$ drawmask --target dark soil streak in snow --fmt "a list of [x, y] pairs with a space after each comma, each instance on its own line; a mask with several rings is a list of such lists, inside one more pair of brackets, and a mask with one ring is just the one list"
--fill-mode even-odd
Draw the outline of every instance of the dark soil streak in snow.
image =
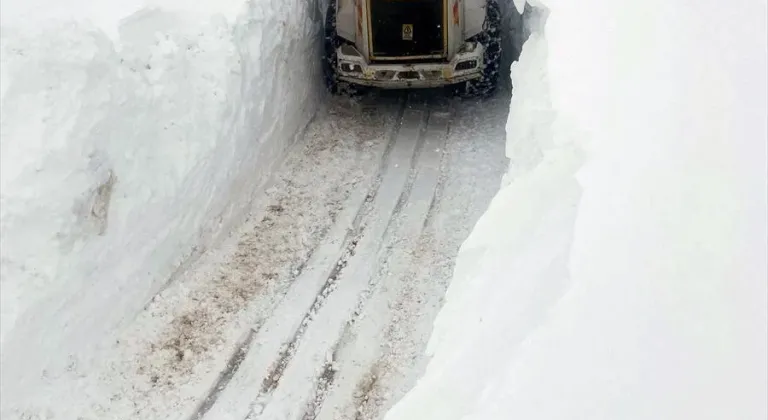
[[355, 415], [354, 420], [368, 420], [370, 417], [370, 412], [375, 411], [379, 404], [378, 392], [380, 387], [381, 366], [381, 362], [376, 362], [369, 370], [359, 381], [352, 396], [355, 409]]

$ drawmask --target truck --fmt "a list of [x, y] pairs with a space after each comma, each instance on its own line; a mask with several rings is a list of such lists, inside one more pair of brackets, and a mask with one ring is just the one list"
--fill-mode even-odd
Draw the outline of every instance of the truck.
[[352, 88], [367, 86], [386, 89], [407, 89], [451, 86], [460, 94], [470, 96], [488, 96], [494, 92], [498, 84], [501, 55], [501, 13], [498, 0], [329, 0], [324, 23], [324, 38], [322, 67], [326, 85], [330, 92], [337, 94]]

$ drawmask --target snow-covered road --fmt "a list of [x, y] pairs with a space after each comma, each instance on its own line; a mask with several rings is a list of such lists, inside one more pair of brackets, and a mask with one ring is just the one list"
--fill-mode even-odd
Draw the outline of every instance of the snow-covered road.
[[[425, 365], [424, 349], [451, 275], [456, 252], [496, 191], [506, 166], [504, 127], [508, 113], [509, 93], [504, 90], [489, 100], [458, 100], [439, 91], [409, 92], [371, 92], [358, 99], [334, 97], [319, 112], [255, 206], [248, 222], [220, 248], [204, 251], [201, 258], [169, 284], [111, 347], [103, 349], [101, 365], [79, 368], [74, 362], [71, 376], [51, 379], [52, 392], [66, 392], [70, 412], [64, 417], [168, 419], [377, 419], [414, 385]], [[76, 383], [77, 387], [55, 386]]]
[[0, 419], [157, 420], [420, 420], [768, 418], [767, 194], [766, 1], [737, 0], [724, 9], [718, 2], [504, 1], [504, 69], [515, 86], [486, 101], [460, 101], [439, 92], [372, 92], [356, 100], [324, 96], [319, 61], [325, 0], [242, 0], [71, 2], [4, 1], [0, 18], [1, 181], [0, 190]]

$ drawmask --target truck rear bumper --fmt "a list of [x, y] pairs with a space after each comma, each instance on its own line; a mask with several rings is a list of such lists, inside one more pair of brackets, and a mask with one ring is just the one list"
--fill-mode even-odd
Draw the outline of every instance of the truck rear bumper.
[[338, 78], [344, 82], [388, 89], [419, 88], [425, 88], [445, 86], [479, 78], [482, 73], [483, 64], [482, 60], [484, 49], [480, 43], [469, 44], [464, 48], [449, 62], [423, 63], [369, 64], [353, 45], [345, 44], [338, 48], [337, 53], [338, 60], [337, 64]]

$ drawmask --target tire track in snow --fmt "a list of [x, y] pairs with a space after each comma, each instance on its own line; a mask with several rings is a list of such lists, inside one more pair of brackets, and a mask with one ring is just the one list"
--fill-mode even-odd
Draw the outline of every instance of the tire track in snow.
[[[388, 230], [404, 192], [410, 190], [413, 177], [415, 158], [428, 113], [427, 107], [420, 104], [412, 104], [405, 111], [400, 129], [379, 189], [373, 200], [371, 213], [366, 216], [367, 221], [357, 246], [357, 254], [352, 258], [337, 280], [339, 285], [334, 292], [327, 297], [327, 302], [314, 318], [312, 328], [308, 328], [290, 363], [284, 370], [276, 387], [269, 395], [261, 394], [254, 404], [250, 419], [288, 419], [311, 415], [313, 404], [319, 406], [311, 396], [316, 394], [316, 383], [328, 385], [333, 381], [332, 354], [338, 343], [338, 338], [348, 318], [352, 316], [360, 293], [370, 285], [371, 263], [379, 253], [382, 241]], [[309, 403], [307, 410], [296, 406], [300, 400]]]
[[[391, 233], [387, 237], [388, 246], [380, 252], [376, 261], [378, 267], [384, 267], [371, 278], [370, 287], [362, 292], [352, 316], [345, 325], [341, 338], [334, 349], [333, 369], [344, 373], [347, 379], [356, 373], [346, 369], [349, 365], [342, 362], [346, 352], [360, 352], [358, 342], [353, 331], [357, 322], [361, 317], [370, 299], [379, 288], [385, 286], [382, 282], [393, 279], [401, 283], [409, 281], [409, 276], [405, 275], [394, 277], [389, 273], [384, 273], [392, 260], [397, 260], [401, 255], [393, 255], [396, 246], [405, 242], [405, 247], [398, 247], [400, 252], [405, 251], [410, 256], [412, 245], [419, 243], [424, 227], [433, 213], [436, 195], [443, 178], [442, 154], [446, 139], [452, 110], [436, 104], [431, 104], [437, 110], [431, 111], [419, 158], [415, 166], [414, 183], [404, 198], [405, 210], [401, 217], [395, 217], [389, 222], [394, 225]], [[346, 381], [333, 388], [321, 380], [316, 390], [315, 398], [302, 420], [314, 420], [318, 418], [338, 418], [332, 411], [350, 400], [357, 400], [354, 409], [354, 420], [364, 420], [362, 405], [368, 402], [368, 397], [378, 385], [378, 371], [383, 360], [374, 360], [370, 368], [360, 374], [361, 378], [356, 381]], [[322, 405], [328, 397], [333, 401], [327, 409]], [[409, 259], [400, 265], [411, 266], [416, 262]], [[374, 337], [365, 342], [377, 342]], [[397, 284], [389, 285], [398, 289]], [[355, 368], [365, 368], [359, 365]]]
[[[398, 234], [413, 235], [419, 236], [433, 206], [435, 194], [441, 178], [442, 147], [445, 141], [451, 113], [445, 110], [438, 104], [429, 102], [429, 107], [438, 109], [430, 112], [426, 132], [421, 133], [417, 150], [412, 159], [408, 183], [401, 193], [392, 216], [388, 222], [382, 242], [370, 262], [379, 267], [385, 266], [392, 253], [393, 243], [384, 249], [381, 244], [395, 240]], [[324, 364], [322, 372], [317, 379], [314, 394], [309, 400], [301, 420], [314, 420], [321, 414], [325, 401], [332, 389], [339, 369], [338, 363], [341, 353], [355, 342], [350, 341], [351, 331], [362, 314], [364, 308], [376, 289], [380, 287], [381, 273], [376, 273], [369, 278], [368, 285], [360, 294], [350, 318], [344, 325], [340, 338], [333, 347], [331, 360]], [[375, 380], [370, 386], [375, 386]]]
[[249, 329], [244, 335], [243, 339], [239, 341], [234, 353], [230, 357], [225, 368], [220, 374], [203, 401], [198, 405], [193, 415], [193, 419], [199, 419], [207, 413], [216, 401], [220, 392], [227, 386], [239, 368], [246, 356], [255, 336], [256, 330]]
[[[258, 400], [269, 396], [278, 384], [284, 370], [291, 358], [314, 314], [323, 304], [326, 296], [334, 290], [336, 279], [350, 257], [354, 255], [357, 242], [362, 230], [362, 221], [370, 209], [383, 178], [383, 174], [395, 143], [406, 104], [405, 98], [401, 98], [396, 111], [398, 116], [382, 152], [376, 176], [369, 188], [358, 189], [338, 218], [336, 223], [324, 242], [316, 250], [271, 316], [255, 333], [255, 338], [246, 350], [238, 371], [233, 373], [230, 386], [213, 388], [213, 393], [205, 399], [211, 403], [200, 406], [204, 409], [197, 412], [190, 419], [242, 419], [249, 411], [248, 402], [253, 401], [254, 395], [259, 395]], [[380, 103], [376, 110], [382, 112]]]
[[[357, 214], [345, 240], [346, 245], [342, 254], [337, 260], [320, 291], [315, 297], [311, 307], [304, 315], [298, 328], [290, 341], [285, 345], [272, 369], [265, 377], [257, 400], [263, 399], [265, 395], [271, 394], [278, 385], [283, 373], [290, 362], [300, 341], [314, 317], [323, 306], [330, 294], [336, 289], [338, 279], [342, 272], [347, 266], [349, 259], [355, 256], [355, 252], [359, 241], [363, 234], [362, 219], [372, 211], [372, 204], [377, 195], [385, 174], [384, 172], [380, 172], [374, 184], [367, 195], [364, 203]], [[394, 132], [383, 155], [381, 168], [386, 168], [391, 153], [400, 132], [399, 128], [403, 123], [405, 109], [408, 105], [407, 96], [405, 96], [398, 117], [398, 128]], [[393, 213], [399, 213], [406, 195], [406, 191], [410, 191], [415, 161], [419, 149], [417, 145], [417, 150], [411, 161], [411, 175]], [[325, 378], [326, 385], [332, 383], [332, 374], [327, 374], [327, 367], [321, 377]]]
[[[364, 203], [358, 212], [345, 240], [346, 245], [342, 254], [333, 265], [331, 271], [319, 292], [315, 297], [309, 310], [305, 312], [298, 328], [289, 342], [284, 344], [279, 356], [269, 373], [265, 376], [257, 401], [266, 399], [278, 386], [285, 370], [295, 354], [301, 340], [317, 313], [321, 310], [330, 294], [336, 289], [338, 280], [351, 258], [355, 256], [357, 246], [364, 233], [365, 226], [361, 225], [363, 217], [372, 211], [371, 204], [377, 196], [385, 174], [380, 173], [375, 184], [367, 195]], [[400, 132], [398, 128], [383, 156], [383, 161], [388, 162], [397, 137]], [[333, 375], [332, 371], [326, 368], [321, 376], [325, 384], [331, 384]], [[403, 124], [404, 110], [402, 108], [399, 117], [399, 124]]]

